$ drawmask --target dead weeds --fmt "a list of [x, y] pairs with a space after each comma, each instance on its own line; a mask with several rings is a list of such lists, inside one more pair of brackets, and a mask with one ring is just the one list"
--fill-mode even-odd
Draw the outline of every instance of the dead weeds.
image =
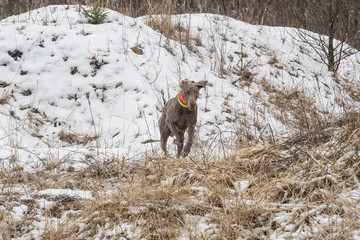
[[[56, 226], [48, 225], [41, 233], [41, 239], [79, 239], [86, 238], [113, 239], [120, 238], [171, 239], [196, 236], [202, 239], [239, 239], [243, 238], [266, 239], [275, 234], [289, 238], [305, 239], [309, 236], [314, 239], [329, 238], [351, 238], [352, 232], [360, 221], [357, 203], [349, 192], [356, 191], [360, 174], [359, 142], [360, 138], [360, 125], [357, 119], [351, 121], [339, 120], [330, 128], [305, 134], [286, 141], [260, 146], [241, 148], [233, 155], [217, 161], [201, 161], [197, 159], [176, 159], [151, 158], [128, 161], [114, 158], [100, 159], [95, 156], [84, 159], [87, 163], [85, 168], [81, 170], [64, 171], [50, 178], [45, 174], [37, 174], [32, 177], [20, 170], [23, 181], [15, 180], [19, 170], [14, 169], [14, 177], [5, 182], [7, 186], [24, 185], [44, 189], [54, 186], [65, 188], [91, 190], [94, 199], [60, 198], [49, 198], [51, 205], [44, 209], [37, 202], [37, 195], [23, 203], [28, 206], [27, 227], [18, 228], [19, 223], [10, 220], [9, 215], [1, 215], [4, 224], [0, 224], [0, 229], [7, 236], [15, 234], [13, 229], [19, 228], [16, 236], [24, 236], [33, 228], [32, 221], [42, 216], [48, 224], [61, 220]], [[2, 199], [1, 205], [11, 209], [20, 204], [16, 202], [20, 195], [13, 193]], [[11, 174], [3, 172], [0, 176], [2, 180]]]
[[99, 137], [97, 136], [92, 136], [85, 134], [78, 134], [74, 132], [66, 132], [65, 130], [61, 130], [58, 134], [60, 140], [69, 144], [76, 144], [85, 145], [97, 139]]

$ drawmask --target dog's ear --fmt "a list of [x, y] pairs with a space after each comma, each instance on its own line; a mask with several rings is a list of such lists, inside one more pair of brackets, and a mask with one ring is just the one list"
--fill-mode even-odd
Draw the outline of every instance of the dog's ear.
[[180, 87], [182, 87], [190, 82], [188, 79], [184, 79], [186, 80], [182, 80], [179, 84]]
[[196, 82], [195, 85], [199, 87], [199, 89], [204, 88], [205, 88], [206, 85], [208, 81], [203, 80], [203, 81]]

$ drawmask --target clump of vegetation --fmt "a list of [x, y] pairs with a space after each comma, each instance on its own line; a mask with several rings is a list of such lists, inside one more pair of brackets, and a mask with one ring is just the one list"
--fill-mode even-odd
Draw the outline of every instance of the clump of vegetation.
[[239, 76], [246, 79], [250, 79], [254, 74], [252, 71], [253, 68], [255, 67], [251, 60], [246, 62], [242, 59], [244, 58], [242, 56], [239, 61], [233, 68], [233, 73], [234, 73]]
[[244, 60], [245, 56], [242, 50], [242, 45], [241, 48], [240, 59], [238, 62], [233, 68], [233, 73], [241, 77], [241, 79], [243, 79], [250, 80], [255, 74], [254, 72], [253, 74], [253, 69], [255, 66], [255, 65], [251, 60], [247, 61]]
[[96, 1], [93, 2], [95, 3], [90, 4], [88, 10], [83, 7], [82, 8], [84, 16], [87, 18], [89, 23], [94, 24], [103, 24], [109, 12], [107, 11], [106, 10], [104, 4], [99, 0]]

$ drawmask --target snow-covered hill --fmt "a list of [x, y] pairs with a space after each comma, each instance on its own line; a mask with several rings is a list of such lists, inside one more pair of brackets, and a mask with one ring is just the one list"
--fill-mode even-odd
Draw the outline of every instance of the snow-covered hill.
[[209, 84], [198, 101], [199, 113], [196, 144], [190, 155], [194, 158], [211, 159], [230, 155], [242, 144], [262, 144], [279, 140], [304, 131], [322, 127], [344, 113], [358, 111], [359, 107], [358, 96], [360, 54], [356, 54], [343, 61], [337, 76], [333, 76], [309, 46], [294, 39], [296, 29], [252, 25], [223, 16], [208, 14], [191, 14], [172, 16], [167, 30], [150, 28], [164, 16], [147, 16], [134, 19], [110, 10], [105, 24], [89, 25], [77, 6], [48, 6], [0, 21], [0, 156], [2, 168], [15, 168], [31, 173], [54, 165], [59, 172], [66, 170], [79, 171], [85, 169], [94, 155], [100, 158], [93, 160], [117, 158], [130, 161], [147, 157], [151, 155], [162, 156], [157, 143], [144, 144], [140, 143], [150, 139], [159, 139], [157, 123], [164, 102], [178, 93], [180, 80], [187, 78], [196, 81], [206, 79]]
[[[106, 23], [99, 25], [87, 24], [77, 6], [51, 6], [9, 18], [1, 21], [1, 57], [0, 62], [2, 86], [2, 134], [4, 143], [14, 141], [22, 147], [59, 146], [71, 146], [83, 140], [78, 139], [66, 141], [67, 133], [82, 136], [89, 145], [94, 145], [96, 137], [103, 147], [121, 149], [121, 153], [130, 152], [140, 148], [139, 142], [149, 139], [158, 139], [157, 122], [162, 103], [161, 90], [167, 99], [177, 94], [179, 80], [187, 78], [194, 80], [208, 79], [210, 83], [205, 93], [199, 101], [200, 117], [198, 124], [201, 128], [199, 133], [202, 140], [218, 135], [218, 130], [244, 137], [243, 125], [255, 139], [261, 141], [265, 138], [264, 130], [272, 129], [275, 140], [294, 131], [286, 121], [292, 120], [290, 115], [287, 119], [276, 105], [278, 101], [276, 94], [283, 91], [283, 97], [298, 99], [302, 93], [318, 112], [331, 116], [345, 111], [343, 102], [353, 104], [346, 93], [306, 45], [297, 42], [289, 35], [294, 34], [294, 29], [274, 28], [251, 25], [221, 16], [204, 14], [173, 16], [173, 27], [186, 29], [190, 38], [187, 45], [169, 39], [146, 25], [149, 17], [134, 19], [110, 10]], [[359, 79], [354, 70], [357, 58], [344, 62], [340, 79], [346, 74], [348, 80]], [[244, 65], [248, 63], [252, 76], [246, 82], [233, 72], [240, 63]], [[142, 52], [136, 54], [136, 48]]]

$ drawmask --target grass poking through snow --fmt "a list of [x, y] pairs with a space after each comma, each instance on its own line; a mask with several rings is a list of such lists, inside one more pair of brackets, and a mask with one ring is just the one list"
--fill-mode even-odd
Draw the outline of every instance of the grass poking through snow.
[[[360, 176], [359, 161], [360, 121], [358, 117], [349, 121], [338, 121], [330, 128], [270, 145], [241, 148], [234, 154], [226, 158], [211, 162], [201, 161], [197, 159], [176, 159], [150, 158], [129, 162], [118, 159], [97, 159], [89, 162], [88, 167], [78, 171], [70, 168], [62, 171], [50, 173], [43, 169], [35, 173], [26, 173], [22, 168], [1, 169], [1, 180], [3, 184], [1, 199], [2, 206], [0, 230], [4, 239], [36, 236], [42, 239], [81, 239], [85, 238], [114, 239], [172, 239], [182, 237], [190, 239], [208, 239], [212, 238], [235, 239], [243, 238], [274, 239], [278, 237], [307, 239], [328, 239], [351, 238], [356, 227], [360, 222], [358, 204], [360, 197], [359, 180]], [[60, 193], [42, 193], [42, 189], [59, 188], [64, 190]], [[11, 212], [23, 210], [23, 217], [19, 219], [11, 218]], [[83, 192], [91, 192], [91, 197], [84, 197]]]

